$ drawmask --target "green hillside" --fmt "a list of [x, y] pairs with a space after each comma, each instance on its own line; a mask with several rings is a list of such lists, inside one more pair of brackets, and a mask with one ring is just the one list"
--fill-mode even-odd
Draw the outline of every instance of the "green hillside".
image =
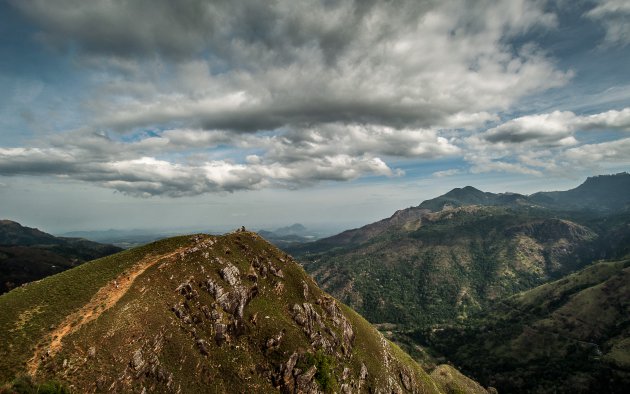
[[630, 260], [614, 262], [601, 262], [557, 281], [549, 283], [499, 302], [482, 315], [470, 321], [463, 327], [447, 326], [416, 332], [416, 340], [439, 351], [486, 384], [491, 384], [503, 392], [610, 393], [626, 393], [630, 385]]
[[242, 231], [219, 237], [201, 235], [172, 238], [97, 260], [12, 291], [0, 297], [0, 380], [7, 382], [22, 374], [33, 376], [36, 382], [59, 381], [74, 392], [218, 392], [402, 392], [427, 393], [451, 392], [463, 383], [463, 392], [480, 392], [479, 385], [454, 373], [443, 373], [435, 380], [409, 357], [357, 314], [322, 291], [291, 258], [253, 233]]
[[314, 252], [306, 245], [291, 251], [324, 289], [354, 308], [371, 322], [394, 324], [400, 329], [460, 320], [498, 299], [533, 287], [584, 266], [601, 254], [600, 236], [591, 229], [568, 220], [555, 218], [548, 213], [537, 210], [500, 207], [467, 206], [424, 215], [420, 224], [412, 227], [393, 227], [383, 233], [364, 242], [333, 247], [318, 252], [318, 243], [312, 244]]

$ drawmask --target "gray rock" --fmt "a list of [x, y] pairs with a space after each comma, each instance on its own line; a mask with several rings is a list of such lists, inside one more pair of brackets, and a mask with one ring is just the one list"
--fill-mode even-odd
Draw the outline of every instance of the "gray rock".
[[225, 267], [220, 270], [220, 274], [223, 280], [224, 280], [228, 283], [233, 286], [239, 282], [240, 282], [240, 272], [237, 267], [229, 263], [228, 263], [226, 267]]
[[303, 293], [303, 294], [305, 301], [307, 301], [309, 296], [309, 289], [308, 284], [304, 281], [302, 281]]
[[267, 350], [273, 348], [278, 347], [285, 333], [283, 329], [276, 335], [268, 339], [265, 344], [265, 349]]
[[296, 391], [299, 392], [310, 393], [314, 393], [318, 392], [318, 384], [312, 380], [317, 372], [317, 368], [315, 366], [311, 366], [308, 370], [300, 375], [296, 379]]
[[220, 298], [225, 292], [223, 288], [213, 280], [209, 278], [203, 283], [203, 287], [216, 299]]
[[368, 376], [368, 371], [366, 365], [363, 363], [362, 362], [360, 373], [360, 377], [359, 375], [360, 380], [366, 380]]
[[132, 357], [131, 364], [131, 366], [134, 370], [139, 371], [144, 367], [146, 363], [143, 357], [143, 355], [141, 349], [137, 349], [134, 353]]
[[413, 382], [410, 375], [409, 371], [403, 368], [400, 372], [400, 378], [403, 385], [406, 390], [411, 391], [413, 387]]

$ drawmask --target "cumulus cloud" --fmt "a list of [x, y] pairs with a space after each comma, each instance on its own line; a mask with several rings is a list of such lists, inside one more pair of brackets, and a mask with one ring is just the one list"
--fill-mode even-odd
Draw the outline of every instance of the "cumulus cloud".
[[472, 135], [464, 140], [467, 147], [464, 157], [471, 166], [470, 171], [474, 173], [491, 172], [509, 172], [536, 175], [541, 175], [545, 173], [568, 174], [577, 168], [593, 170], [601, 169], [605, 165], [621, 165], [630, 164], [630, 157], [626, 151], [630, 139], [624, 138], [605, 142], [581, 144], [575, 136], [577, 132], [591, 133], [596, 141], [598, 132], [604, 131], [623, 132], [630, 131], [630, 107], [620, 110], [613, 110], [590, 115], [578, 115], [569, 111], [555, 111], [551, 113], [531, 115], [515, 118], [479, 134]]
[[447, 169], [449, 170], [444, 170], [433, 172], [432, 176], [439, 178], [457, 175], [462, 173], [464, 172], [460, 169]]
[[530, 115], [512, 119], [488, 130], [481, 134], [482, 139], [492, 143], [534, 143], [538, 145], [559, 146], [569, 146], [579, 143], [572, 134], [577, 130], [589, 130], [616, 129], [630, 131], [630, 107], [622, 110], [612, 110], [598, 114], [579, 116], [569, 111], [555, 111], [551, 113]]
[[599, 3], [585, 14], [587, 17], [602, 23], [606, 30], [605, 42], [610, 45], [619, 45], [624, 46], [630, 43], [630, 3], [624, 0], [600, 0]]
[[[93, 183], [135, 196], [167, 195], [175, 197], [215, 192], [229, 192], [270, 187], [295, 188], [306, 186], [322, 181], [346, 181], [367, 175], [394, 176], [401, 175], [403, 171], [391, 169], [381, 158], [373, 156], [374, 152], [389, 152], [395, 154], [440, 155], [458, 150], [434, 133], [420, 132], [415, 145], [410, 147], [391, 145], [375, 146], [370, 141], [370, 131], [358, 131], [346, 138], [364, 138], [363, 146], [357, 139], [357, 145], [319, 135], [312, 130], [308, 138], [303, 138], [304, 134], [296, 132], [270, 136], [250, 136], [246, 138], [230, 132], [181, 129], [171, 129], [129, 142], [114, 139], [105, 133], [81, 130], [53, 136], [45, 148], [0, 148], [0, 175], [50, 175], [75, 179]], [[205, 150], [220, 145], [244, 149], [255, 148], [262, 153], [247, 155], [240, 164], [230, 158], [216, 159], [213, 151], [191, 158], [190, 151], [196, 149]], [[183, 153], [183, 159], [179, 161], [177, 152]], [[171, 157], [161, 159], [156, 156], [166, 155]], [[299, 149], [292, 149], [294, 143]]]
[[285, 166], [280, 163], [269, 163], [255, 161], [242, 164], [221, 160], [216, 160], [186, 164], [146, 157], [105, 161], [97, 161], [87, 156], [87, 152], [79, 152], [69, 153], [55, 148], [41, 149], [6, 148], [0, 150], [0, 174], [5, 176], [18, 175], [40, 175], [45, 174], [71, 178], [98, 184], [130, 195], [139, 196], [165, 195], [176, 197], [201, 194], [211, 192], [228, 192], [257, 189], [270, 186], [294, 188], [325, 180], [346, 181], [368, 174], [391, 176], [396, 175], [381, 159], [369, 156], [353, 157], [346, 155], [325, 156], [307, 161], [300, 161], [291, 166]]
[[586, 144], [579, 147], [568, 149], [563, 156], [571, 161], [571, 164], [583, 166], [597, 166], [606, 163], [630, 163], [630, 137], [618, 140], [592, 144]]
[[535, 141], [539, 143], [557, 144], [564, 145], [572, 145], [577, 142], [571, 135], [576, 118], [575, 114], [568, 112], [555, 111], [548, 114], [533, 115], [516, 118], [490, 129], [483, 133], [483, 138], [488, 141], [494, 143], [502, 142], [509, 143], [522, 143], [528, 141]]
[[612, 110], [597, 114], [582, 116], [576, 119], [575, 123], [575, 127], [589, 130], [590, 129], [618, 129], [626, 131], [630, 131], [630, 108], [625, 108], [622, 110]]

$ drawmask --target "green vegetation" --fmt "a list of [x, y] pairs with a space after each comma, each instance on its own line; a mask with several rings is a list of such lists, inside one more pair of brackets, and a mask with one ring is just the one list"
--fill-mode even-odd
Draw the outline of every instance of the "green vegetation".
[[630, 260], [615, 262], [601, 262], [562, 279], [516, 295], [503, 301], [461, 326], [454, 326], [416, 332], [415, 340], [444, 354], [483, 383], [497, 387], [500, 392], [597, 392], [622, 393], [630, 384], [630, 340]]
[[299, 368], [303, 370], [309, 370], [307, 369], [315, 365], [317, 372], [315, 378], [322, 390], [327, 393], [334, 393], [338, 388], [337, 381], [334, 374], [334, 359], [330, 356], [321, 351], [314, 353], [307, 353], [302, 363], [299, 364]]
[[71, 391], [61, 383], [55, 381], [51, 381], [39, 384], [34, 382], [29, 376], [23, 376], [15, 379], [10, 383], [0, 386], [0, 394], [70, 394]]
[[[3, 338], [0, 342], [0, 380], [10, 380], [17, 374], [32, 354], [34, 345], [49, 332], [51, 326], [56, 326], [70, 313], [89, 301], [96, 291], [146, 255], [152, 253], [162, 253], [182, 245], [187, 241], [188, 237], [177, 237], [134, 249], [96, 260], [37, 282], [16, 289], [0, 296], [0, 328]], [[10, 335], [10, 340], [5, 337]]]
[[119, 247], [92, 242], [84, 239], [55, 237], [51, 235], [32, 228], [24, 227], [15, 222], [0, 219], [0, 294], [4, 293], [23, 284], [49, 276], [79, 265], [86, 261], [95, 259], [121, 251]]
[[[623, 260], [630, 257], [630, 174], [621, 174], [590, 178], [578, 188], [564, 192], [543, 192], [531, 196], [485, 193], [471, 187], [457, 189], [417, 206], [398, 211], [389, 218], [312, 243], [288, 248], [322, 287], [358, 311], [430, 370], [446, 360], [445, 355], [486, 384], [495, 385], [507, 392], [554, 392], [592, 390], [600, 386], [614, 392], [628, 384], [630, 357], [628, 289], [618, 272], [626, 263], [599, 264], [574, 275], [569, 275], [602, 259]], [[445, 392], [459, 392], [456, 375], [442, 368], [441, 375], [432, 377], [441, 383]]]
[[[501, 207], [465, 207], [427, 215], [419, 228], [409, 231], [396, 227], [358, 244], [348, 244], [317, 253], [304, 246], [295, 251], [297, 257], [323, 288], [356, 309], [370, 321], [379, 324], [395, 324], [398, 330], [429, 326], [433, 324], [462, 321], [497, 299], [523, 291], [564, 275], [589, 263], [595, 256], [606, 255], [608, 250], [617, 250], [623, 242], [623, 236], [614, 241], [605, 234], [599, 235], [590, 229], [569, 220], [550, 217], [549, 213], [538, 209]], [[606, 245], [601, 238], [611, 240]], [[316, 241], [314, 250], [321, 248]]]

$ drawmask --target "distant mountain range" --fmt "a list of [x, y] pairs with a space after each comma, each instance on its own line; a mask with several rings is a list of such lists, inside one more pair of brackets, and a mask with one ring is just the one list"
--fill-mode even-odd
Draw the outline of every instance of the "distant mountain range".
[[245, 392], [258, 393], [489, 393], [486, 389], [448, 365], [440, 365], [430, 374], [360, 316], [322, 291], [294, 260], [253, 232], [239, 231], [223, 236], [196, 235], [170, 238], [94, 261], [14, 290], [0, 297], [0, 383], [8, 382], [5, 387], [33, 387], [32, 392], [54, 380], [76, 392], [237, 393]]
[[86, 261], [109, 255], [123, 250], [112, 245], [102, 244], [78, 238], [57, 237], [34, 228], [25, 227], [16, 222], [8, 220], [0, 220], [0, 294], [20, 285], [49, 276], [79, 265]]
[[465, 318], [494, 300], [528, 289], [583, 267], [596, 259], [621, 257], [630, 251], [630, 209], [630, 174], [622, 173], [590, 178], [577, 188], [564, 192], [542, 192], [527, 196], [511, 193], [498, 194], [483, 192], [471, 187], [459, 188], [417, 206], [398, 211], [389, 218], [310, 243], [290, 246], [286, 249], [299, 259], [322, 287], [358, 310], [372, 322], [400, 325], [424, 325]]
[[119, 230], [121, 229], [110, 229], [108, 230], [78, 231], [68, 232], [60, 235], [63, 237], [82, 238], [101, 243], [111, 244], [125, 249], [143, 245], [161, 239], [183, 234], [182, 232], [154, 231], [143, 229]]
[[538, 192], [528, 196], [516, 193], [496, 193], [484, 192], [470, 186], [454, 189], [443, 195], [433, 199], [422, 202], [416, 209], [427, 209], [434, 212], [450, 207], [451, 208], [469, 205], [494, 206], [522, 206], [539, 207], [563, 211], [578, 210], [583, 210], [601, 212], [616, 212], [630, 209], [630, 195], [622, 192], [630, 189], [630, 174], [625, 172], [612, 175], [602, 175], [588, 178], [584, 183], [573, 189], [566, 191]]
[[302, 224], [297, 223], [290, 226], [283, 227], [273, 230], [259, 230], [257, 233], [268, 241], [281, 248], [286, 248], [290, 246], [307, 242], [311, 242], [319, 238], [316, 232], [314, 232], [308, 229]]

